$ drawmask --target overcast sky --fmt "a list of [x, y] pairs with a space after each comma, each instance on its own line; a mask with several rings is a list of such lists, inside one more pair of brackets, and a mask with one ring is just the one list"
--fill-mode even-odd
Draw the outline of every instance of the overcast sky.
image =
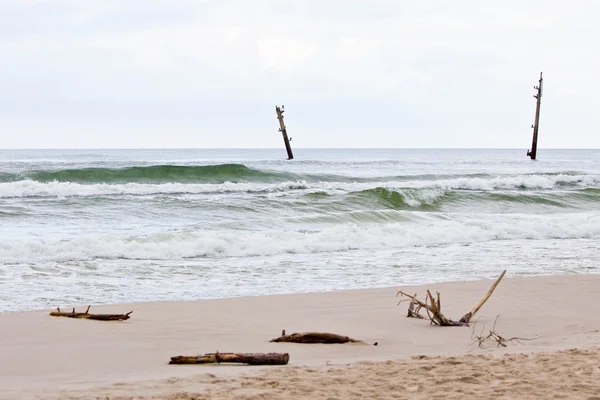
[[287, 127], [295, 147], [476, 147], [529, 148], [535, 108], [534, 89], [541, 70], [545, 75], [539, 142], [541, 148], [600, 148], [600, 79], [600, 1], [519, 0], [485, 1], [412, 0], [0, 0], [0, 148], [19, 148], [282, 147], [274, 106], [285, 103]]

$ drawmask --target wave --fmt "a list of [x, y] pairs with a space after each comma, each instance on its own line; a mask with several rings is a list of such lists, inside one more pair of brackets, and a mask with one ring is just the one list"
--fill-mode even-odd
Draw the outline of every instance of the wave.
[[457, 178], [439, 181], [436, 184], [437, 187], [447, 189], [480, 190], [484, 191], [501, 190], [512, 190], [519, 189], [523, 190], [540, 189], [550, 189], [574, 187], [598, 186], [600, 183], [600, 176], [596, 175], [546, 174], [533, 174], [529, 175], [504, 176], [484, 178]]
[[457, 191], [438, 189], [406, 189], [392, 190], [380, 187], [353, 193], [352, 197], [358, 202], [362, 199], [368, 200], [390, 209], [399, 210], [406, 210], [417, 209], [425, 211], [441, 210], [444, 205], [472, 204], [485, 202], [494, 203], [508, 202], [535, 205], [546, 205], [558, 207], [565, 207], [574, 206], [573, 202], [579, 200], [595, 202], [600, 202], [600, 190], [596, 192], [586, 189], [578, 191], [548, 192], [530, 192], [514, 191], [510, 192], [462, 191]]
[[219, 184], [199, 184], [173, 183], [151, 184], [138, 183], [110, 184], [103, 183], [90, 185], [68, 182], [40, 182], [25, 180], [14, 182], [0, 183], [0, 198], [56, 197], [60, 198], [69, 197], [89, 197], [131, 195], [137, 196], [152, 195], [212, 194], [219, 193], [271, 193], [310, 188], [306, 181], [293, 181], [269, 184], [261, 183], [245, 183], [226, 182]]
[[[518, 175], [497, 175], [481, 173], [459, 174], [420, 174], [364, 177], [332, 174], [322, 172], [316, 173], [297, 173], [251, 168], [242, 164], [231, 163], [210, 165], [159, 165], [112, 168], [95, 167], [49, 170], [36, 170], [13, 173], [0, 172], [0, 185], [24, 181], [44, 183], [72, 183], [86, 185], [121, 185], [130, 183], [147, 184], [213, 184], [246, 183], [269, 184], [302, 181], [317, 184], [339, 185], [342, 190], [363, 190], [380, 186], [386, 187], [392, 185], [396, 187], [415, 188], [429, 187], [450, 190], [460, 189], [464, 190], [535, 189], [549, 189], [572, 186], [597, 187], [600, 183], [600, 175], [580, 174], [574, 172], [522, 174]], [[365, 184], [361, 189], [352, 189], [351, 185]]]
[[[452, 180], [419, 182], [398, 182], [310, 182], [303, 180], [274, 183], [252, 182], [228, 182], [216, 184], [178, 183], [147, 184], [143, 183], [108, 184], [84, 184], [68, 182], [40, 182], [28, 180], [0, 183], [0, 199], [39, 198], [78, 198], [113, 197], [117, 198], [132, 196], [166, 196], [184, 199], [188, 196], [226, 194], [241, 196], [249, 195], [248, 202], [257, 196], [274, 199], [280, 196], [293, 197], [307, 204], [326, 203], [348, 209], [381, 207], [398, 210], [438, 210], [449, 205], [473, 204], [479, 202], [505, 202], [529, 204], [543, 204], [561, 207], [575, 206], [581, 203], [600, 203], [600, 188], [585, 187], [594, 181], [595, 177], [590, 177], [566, 179], [559, 176], [552, 177], [552, 181], [543, 185], [536, 175], [525, 181], [522, 177], [502, 179], [482, 184], [476, 180]], [[566, 181], [580, 183], [575, 186], [565, 186]], [[523, 184], [532, 189], [522, 189]], [[483, 186], [489, 190], [475, 189]], [[544, 189], [535, 189], [541, 185]]]
[[368, 189], [350, 194], [356, 199], [363, 198], [373, 200], [387, 208], [396, 209], [406, 209], [417, 208], [426, 210], [433, 209], [446, 198], [448, 197], [448, 191], [441, 189], [402, 189], [392, 190], [382, 187], [378, 187], [373, 189]]
[[140, 166], [121, 168], [79, 168], [48, 171], [49, 170], [23, 172], [10, 174], [6, 173], [0, 174], [0, 182], [11, 182], [23, 180], [30, 180], [43, 183], [56, 182], [66, 182], [86, 184], [107, 183], [207, 183], [262, 181], [282, 180], [293, 178], [295, 175], [284, 172], [272, 172], [253, 169], [240, 164], [219, 164], [215, 165], [194, 166], [164, 165]]
[[22, 216], [23, 214], [16, 212], [11, 212], [1, 211], [0, 209], [0, 219], [5, 218], [13, 218]]
[[579, 239], [596, 238], [600, 235], [600, 214], [578, 213], [567, 215], [499, 215], [487, 220], [470, 219], [454, 220], [445, 217], [433, 218], [429, 215], [410, 222], [360, 225], [354, 224], [339, 224], [317, 231], [258, 231], [234, 230], [222, 231], [202, 230], [126, 238], [94, 236], [84, 236], [66, 240], [50, 240], [46, 239], [5, 241], [0, 244], [0, 263], [20, 263], [80, 261], [100, 259], [161, 260], [180, 260], [211, 257], [215, 258], [253, 256], [270, 256], [284, 253], [307, 254], [356, 250], [400, 249], [418, 246], [437, 246], [453, 244], [464, 244], [502, 240]]

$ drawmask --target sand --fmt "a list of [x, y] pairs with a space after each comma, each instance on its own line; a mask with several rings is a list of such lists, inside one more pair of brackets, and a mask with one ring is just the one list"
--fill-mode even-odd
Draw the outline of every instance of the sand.
[[[600, 399], [600, 289], [600, 274], [555, 277], [505, 278], [478, 315], [477, 323], [470, 328], [430, 326], [427, 321], [405, 318], [406, 304], [397, 306], [396, 290], [422, 294], [423, 287], [400, 287], [324, 293], [239, 298], [185, 302], [170, 302], [92, 306], [94, 312], [133, 312], [131, 320], [121, 322], [105, 322], [49, 317], [47, 311], [0, 314], [0, 399], [112, 399], [309, 398], [313, 399], [380, 398], [565, 398]], [[223, 352], [289, 352], [290, 364], [284, 367], [258, 367], [221, 365], [168, 366], [170, 356], [200, 354], [217, 350]], [[426, 287], [441, 292], [445, 315], [458, 319], [486, 292], [492, 280], [430, 285]], [[307, 345], [268, 342], [285, 328], [287, 332], [328, 331], [379, 344]], [[472, 338], [489, 329], [499, 314], [496, 330], [507, 337], [538, 338], [498, 348], [493, 342], [480, 349]]]

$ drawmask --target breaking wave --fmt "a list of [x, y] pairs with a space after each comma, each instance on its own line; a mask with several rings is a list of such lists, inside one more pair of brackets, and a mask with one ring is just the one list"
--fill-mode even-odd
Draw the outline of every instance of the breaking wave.
[[433, 246], [501, 240], [528, 239], [581, 239], [598, 237], [600, 233], [600, 215], [580, 213], [568, 217], [569, 223], [565, 223], [565, 216], [532, 216], [524, 221], [517, 216], [499, 216], [493, 220], [455, 220], [442, 218], [432, 219], [429, 215], [427, 221], [414, 220], [410, 222], [385, 224], [342, 224], [331, 226], [319, 231], [291, 230], [267, 231], [223, 231], [199, 230], [183, 232], [154, 234], [142, 237], [127, 237], [85, 236], [64, 240], [49, 240], [43, 239], [0, 243], [0, 263], [20, 263], [82, 261], [99, 259], [162, 260], [180, 260], [209, 257], [220, 258], [224, 257], [267, 256], [284, 253], [303, 254], [356, 250], [399, 249], [417, 246]]

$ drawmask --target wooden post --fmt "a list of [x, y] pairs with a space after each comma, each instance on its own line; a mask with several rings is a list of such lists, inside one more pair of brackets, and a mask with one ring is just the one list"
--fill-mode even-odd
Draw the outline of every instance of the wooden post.
[[538, 91], [533, 97], [537, 99], [536, 106], [535, 121], [533, 126], [532, 124], [533, 132], [533, 136], [531, 150], [527, 152], [527, 156], [530, 156], [531, 160], [536, 160], [538, 131], [539, 123], [540, 109], [542, 93], [542, 87], [543, 83], [542, 72], [540, 74], [539, 85], [533, 87]]
[[276, 106], [276, 110], [277, 116], [278, 119], [280, 124], [280, 128], [279, 131], [282, 132], [283, 137], [288, 157], [288, 159], [293, 159], [293, 155], [292, 150], [290, 144], [290, 139], [288, 139], [288, 137], [285, 125], [283, 119], [284, 107], [282, 104], [281, 108], [278, 106]]

